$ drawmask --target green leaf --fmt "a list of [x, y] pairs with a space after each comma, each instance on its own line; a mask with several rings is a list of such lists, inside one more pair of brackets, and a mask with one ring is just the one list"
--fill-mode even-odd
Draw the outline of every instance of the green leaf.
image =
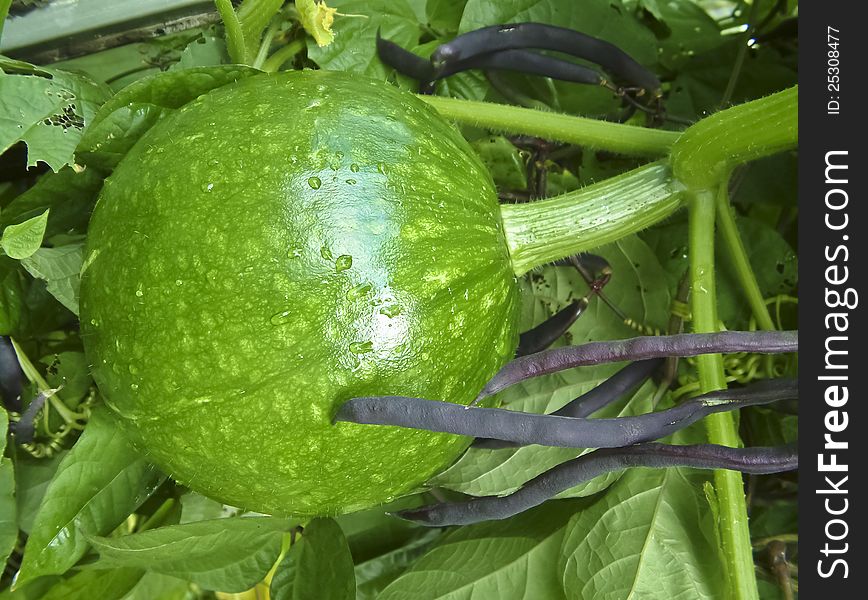
[[384, 79], [392, 69], [385, 66], [376, 55], [376, 35], [379, 27], [382, 36], [406, 48], [410, 48], [419, 43], [420, 28], [413, 10], [405, 0], [335, 0], [329, 5], [346, 15], [365, 15], [361, 17], [339, 17], [334, 24], [335, 39], [330, 45], [321, 48], [311, 39], [308, 43], [308, 57], [323, 69], [355, 72], [365, 74], [376, 79]]
[[63, 389], [63, 396], [65, 404], [71, 409], [75, 409], [79, 403], [90, 390], [93, 384], [88, 363], [83, 352], [75, 351], [56, 352], [43, 358], [39, 361], [46, 365], [45, 378], [51, 388]]
[[270, 587], [271, 597], [275, 600], [303, 600], [309, 598], [321, 598], [329, 600], [354, 600], [356, 587], [352, 557], [345, 536], [335, 520], [327, 518], [315, 518], [306, 525], [302, 537], [291, 548], [273, 576]]
[[9, 257], [16, 259], [24, 259], [34, 254], [41, 247], [48, 219], [49, 210], [46, 210], [41, 214], [16, 225], [11, 225], [5, 228], [0, 239], [0, 245]]
[[221, 503], [194, 492], [189, 492], [180, 497], [181, 509], [180, 522], [181, 524], [228, 517], [232, 515], [231, 511]]
[[8, 418], [6, 411], [0, 406], [0, 565], [4, 564], [14, 547], [18, 537], [18, 523], [17, 508], [15, 496], [15, 476], [12, 460], [3, 456], [7, 440]]
[[723, 598], [722, 579], [723, 568], [718, 559], [718, 552], [712, 541], [710, 512], [706, 501], [699, 493], [703, 476], [684, 469], [634, 469], [629, 471], [591, 506], [575, 514], [567, 527], [558, 561], [558, 569], [563, 572], [563, 586], [568, 598], [641, 598], [650, 600], [675, 598], [706, 599]]
[[436, 32], [443, 34], [457, 34], [459, 26], [467, 0], [428, 0], [426, 4], [426, 12], [428, 23]]
[[73, 232], [81, 234], [85, 233], [90, 214], [103, 182], [102, 175], [90, 169], [78, 172], [68, 166], [56, 173], [47, 173], [40, 178], [35, 185], [15, 198], [0, 214], [0, 227], [5, 227], [26, 221], [50, 209], [45, 234], [46, 241], [55, 235]]
[[183, 580], [155, 573], [147, 573], [131, 591], [123, 597], [123, 600], [189, 600], [190, 584]]
[[[74, 150], [85, 128], [90, 123], [100, 104], [108, 98], [110, 92], [106, 86], [96, 83], [84, 76], [53, 69], [32, 67], [29, 72], [7, 73], [8, 63], [2, 62], [0, 66], [5, 71], [0, 73], [0, 154], [17, 142], [23, 142], [28, 146], [27, 166], [34, 166], [40, 161], [45, 162], [56, 172], [65, 165], [72, 163]], [[26, 63], [17, 63], [17, 67], [23, 70]]]
[[8, 588], [0, 592], [0, 600], [44, 600], [44, 596], [48, 591], [52, 587], [60, 581], [60, 578], [56, 576], [49, 576], [40, 578], [23, 586], [17, 585], [14, 591]]
[[107, 534], [113, 530], [157, 488], [165, 476], [136, 451], [119, 430], [116, 422], [106, 409], [100, 408], [94, 411], [84, 432], [73, 448], [63, 459], [43, 498], [27, 543], [18, 579], [19, 585], [43, 575], [64, 573], [86, 553], [88, 548], [87, 536]]
[[26, 270], [34, 277], [45, 281], [49, 292], [62, 304], [77, 316], [79, 309], [79, 298], [80, 276], [83, 260], [83, 243], [73, 243], [55, 248], [41, 248], [32, 255], [20, 261]]
[[489, 136], [473, 141], [472, 145], [491, 174], [499, 190], [522, 190], [527, 187], [526, 168], [519, 149], [503, 136]]
[[181, 53], [179, 60], [169, 67], [169, 71], [189, 69], [201, 67], [225, 65], [230, 62], [225, 40], [212, 35], [204, 35], [190, 42]]
[[572, 515], [588, 505], [588, 500], [553, 501], [506, 520], [456, 528], [447, 534], [406, 572], [384, 590], [377, 600], [462, 600], [496, 598], [502, 600], [557, 600], [564, 597], [559, 577], [553, 565], [557, 563], [565, 526]]
[[294, 525], [292, 521], [267, 517], [245, 517], [241, 518], [219, 519], [169, 526], [121, 537], [92, 537], [91, 542], [100, 555], [100, 568], [135, 567], [190, 581], [204, 588], [226, 592], [243, 592], [263, 579], [279, 556], [283, 534]]
[[18, 331], [23, 315], [25, 288], [22, 272], [19, 268], [19, 263], [7, 257], [0, 256], [0, 335], [10, 335]]
[[421, 506], [426, 500], [422, 494], [404, 497], [385, 506], [340, 516], [337, 520], [347, 539], [354, 564], [357, 600], [374, 600], [379, 592], [395, 579], [433, 544], [443, 533], [442, 529], [425, 527], [391, 516], [388, 512]]
[[134, 569], [120, 568], [109, 571], [99, 570], [84, 570], [77, 573], [68, 579], [63, 580], [49, 589], [42, 600], [91, 600], [97, 598], [101, 600], [118, 600], [122, 598], [133, 589], [145, 573], [142, 569]]
[[88, 165], [104, 171], [111, 171], [140, 137], [165, 116], [211, 90], [258, 73], [255, 69], [238, 65], [221, 65], [177, 70], [160, 73], [139, 80], [126, 87], [104, 104], [83, 136], [76, 153], [77, 159]]
[[68, 451], [64, 450], [52, 456], [38, 459], [22, 453], [17, 456], [15, 466], [16, 494], [19, 528], [25, 533], [29, 535], [38, 511], [50, 483]]
[[[492, 450], [471, 447], [454, 465], [428, 482], [433, 485], [476, 496], [499, 495], [513, 492], [530, 479], [559, 464], [582, 454], [587, 450], [530, 446]], [[612, 267], [613, 275], [604, 292], [617, 306], [636, 321], [660, 328], [668, 321], [669, 293], [659, 282], [666, 279], [659, 262], [649, 247], [635, 235], [594, 251], [606, 258]], [[564, 371], [548, 376], [535, 378], [510, 388], [500, 395], [505, 408], [524, 412], [551, 413], [608, 378], [623, 365], [612, 364]], [[547, 267], [532, 274], [530, 288], [524, 298], [521, 326], [524, 331], [540, 323], [573, 300], [586, 293], [588, 287], [572, 267]], [[568, 343], [577, 344], [589, 341], [633, 337], [638, 334], [626, 325], [603, 303], [595, 299], [567, 333]], [[626, 405], [615, 403], [596, 415], [602, 417], [626, 416], [649, 412], [655, 385], [648, 383], [638, 391]], [[560, 497], [583, 496], [596, 493], [619, 478], [619, 473], [609, 473], [562, 493]], [[566, 338], [554, 345], [564, 345]]]

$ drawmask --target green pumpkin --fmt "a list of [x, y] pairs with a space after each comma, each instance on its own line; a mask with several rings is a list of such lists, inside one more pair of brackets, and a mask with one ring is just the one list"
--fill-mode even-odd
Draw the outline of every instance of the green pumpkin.
[[388, 84], [341, 73], [306, 71], [253, 76], [207, 93], [165, 118], [144, 135], [107, 180], [90, 223], [81, 291], [81, 321], [86, 353], [102, 395], [141, 449], [180, 483], [227, 504], [270, 514], [308, 516], [342, 513], [383, 503], [412, 490], [456, 459], [469, 443], [469, 438], [402, 428], [330, 423], [339, 405], [353, 396], [404, 395], [467, 404], [515, 351], [519, 297], [492, 179], [461, 135], [419, 99]]

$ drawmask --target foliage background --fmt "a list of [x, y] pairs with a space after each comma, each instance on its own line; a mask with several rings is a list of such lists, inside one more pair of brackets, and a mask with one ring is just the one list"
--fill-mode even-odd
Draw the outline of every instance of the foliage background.
[[[238, 512], [178, 486], [135, 453], [107, 420], [88, 372], [77, 331], [77, 290], [87, 219], [102, 181], [97, 169], [79, 167], [96, 111], [113, 93], [150, 74], [171, 71], [182, 96], [196, 93], [188, 69], [231, 62], [219, 24], [37, 67], [0, 57], [0, 223], [4, 255], [0, 257], [0, 334], [14, 338], [27, 366], [23, 409], [43, 390], [60, 388], [39, 421], [36, 444], [23, 448], [0, 437], [0, 558], [6, 565], [0, 581], [0, 598], [145, 599], [263, 597], [273, 576], [275, 598], [724, 598], [715, 521], [715, 499], [706, 473], [686, 469], [640, 470], [605, 476], [562, 494], [561, 499], [508, 520], [443, 530], [421, 528], [387, 516], [394, 506], [308, 523], [299, 537], [296, 522]], [[794, 1], [529, 0], [335, 0], [334, 43], [321, 48], [301, 28], [294, 5], [248, 0], [246, 6], [269, 13], [256, 36], [270, 56], [282, 52], [279, 68], [317, 68], [355, 71], [412, 89], [412, 83], [382, 64], [375, 55], [375, 32], [423, 56], [457, 34], [491, 24], [536, 21], [573, 28], [615, 43], [661, 76], [668, 113], [690, 122], [731, 103], [757, 98], [796, 84], [796, 41], [787, 26], [798, 11]], [[732, 196], [739, 213], [738, 224], [765, 298], [777, 299], [779, 326], [796, 328], [793, 297], [797, 291], [795, 155], [790, 153], [756, 162], [737, 173]], [[631, 319], [665, 329], [678, 283], [686, 269], [686, 219], [683, 215], [599, 250], [615, 269], [607, 294]], [[611, 176], [640, 164], [636, 160], [576, 147], [539, 150], [497, 133], [464, 128], [505, 198], [555, 195]], [[574, 450], [528, 447], [498, 450], [473, 449], [399, 506], [415, 506], [439, 498], [509, 493], [539, 473], [578, 454]], [[505, 75], [497, 89], [479, 72], [466, 72], [439, 83], [437, 94], [606, 118], [619, 113], [619, 101], [605, 90], [517, 75]], [[748, 489], [761, 598], [783, 598], [765, 550], [769, 539], [798, 540], [794, 476], [749, 478]], [[606, 366], [539, 378], [505, 392], [502, 402], [515, 410], [551, 412], [612, 374], [616, 367]], [[532, 273], [524, 282], [523, 328], [531, 328], [587, 290], [572, 268], [549, 266]], [[559, 344], [628, 337], [637, 334], [603, 304], [596, 301]], [[795, 418], [750, 408], [741, 414], [745, 445], [772, 445], [795, 438]], [[720, 318], [729, 329], [749, 329], [752, 317], [724, 256], [719, 257]], [[170, 101], [155, 100], [103, 126], [129, 132], [174, 109]], [[651, 411], [656, 387], [649, 383], [607, 411], [609, 416]], [[675, 441], [704, 441], [703, 428], [692, 428]], [[123, 144], [103, 156], [104, 167], [123, 156]], [[681, 384], [689, 386], [694, 377], [690, 365], [681, 364]], [[0, 410], [0, 428], [6, 430], [8, 414]]]

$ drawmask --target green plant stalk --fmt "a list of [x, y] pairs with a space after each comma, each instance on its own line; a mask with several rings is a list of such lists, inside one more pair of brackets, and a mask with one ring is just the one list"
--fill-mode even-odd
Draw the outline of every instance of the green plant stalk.
[[215, 4], [225, 27], [225, 35], [228, 52], [232, 61], [238, 64], [248, 64], [248, 60], [243, 31], [238, 17], [233, 8], [230, 0], [215, 0]]
[[[39, 392], [48, 392], [53, 389], [42, 376], [26, 355], [21, 347], [14, 338], [10, 338], [11, 343], [15, 352], [22, 370], [22, 371], [30, 382], [35, 383]], [[49, 394], [47, 400], [55, 409], [66, 424], [71, 424], [75, 423], [80, 415], [70, 410], [56, 392]], [[47, 416], [47, 410], [44, 414]]]
[[718, 229], [725, 246], [727, 255], [732, 262], [736, 275], [753, 314], [760, 328], [773, 331], [776, 327], [766, 304], [750, 262], [735, 220], [732, 207], [729, 201], [728, 186], [721, 186], [716, 202]]
[[461, 123], [508, 133], [531, 135], [550, 140], [568, 143], [630, 155], [647, 156], [665, 156], [679, 137], [680, 133], [621, 124], [520, 107], [484, 102], [471, 101], [420, 94], [421, 99], [433, 106], [444, 118]]
[[0, 0], [0, 39], [2, 39], [2, 35], [4, 27], [5, 22], [11, 5], [12, 0]]
[[515, 272], [519, 275], [555, 260], [600, 246], [641, 230], [668, 217], [683, 205], [683, 187], [671, 178], [671, 171], [665, 162], [656, 162], [593, 185], [546, 200], [517, 204], [507, 204], [500, 206], [504, 229]]
[[794, 86], [784, 91], [721, 111], [700, 121], [688, 128], [673, 146], [670, 157], [675, 177], [690, 188], [696, 190], [715, 188], [736, 165], [793, 148], [798, 144], [798, 87]]
[[268, 28], [263, 36], [256, 56], [251, 66], [256, 69], [262, 70], [262, 67], [267, 57], [273, 40], [278, 30], [279, 24], [277, 23], [272, 23]]
[[281, 66], [293, 58], [307, 46], [303, 40], [295, 40], [278, 49], [263, 62], [262, 66], [262, 70], [269, 73], [277, 72]]
[[[738, 471], [720, 470], [714, 472], [714, 483], [719, 505], [719, 529], [729, 593], [734, 600], [758, 600], [758, 594], [742, 477]], [[715, 190], [700, 190], [691, 193], [689, 203], [689, 246], [693, 332], [708, 333], [718, 331], [718, 322], [715, 280], [714, 232], [715, 224]], [[700, 355], [697, 360], [701, 393], [724, 389], [726, 385], [722, 356], [718, 354]], [[706, 418], [709, 442], [738, 448], [740, 444], [735, 417], [730, 413], [720, 413]], [[726, 186], [728, 180], [724, 179], [722, 186]]]

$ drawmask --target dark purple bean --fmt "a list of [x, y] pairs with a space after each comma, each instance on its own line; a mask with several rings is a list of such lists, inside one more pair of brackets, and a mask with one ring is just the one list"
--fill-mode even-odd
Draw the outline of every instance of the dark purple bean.
[[653, 468], [686, 467], [705, 469], [726, 469], [755, 474], [766, 474], [798, 469], [798, 454], [796, 445], [775, 447], [736, 448], [707, 444], [682, 446], [650, 443], [628, 447], [597, 450], [557, 466], [532, 479], [516, 492], [505, 497], [482, 497], [459, 503], [441, 503], [394, 513], [399, 517], [427, 526], [465, 525], [490, 520], [504, 519], [539, 505], [566, 490], [606, 473], [632, 467], [649, 467]]
[[639, 387], [645, 381], [664, 363], [665, 359], [660, 358], [633, 362], [620, 370], [612, 376], [588, 392], [570, 402], [552, 414], [559, 416], [579, 418], [586, 418]]
[[21, 397], [22, 391], [23, 373], [19, 364], [18, 359], [9, 337], [0, 335], [0, 397], [2, 404], [8, 411], [21, 412], [22, 408]]
[[515, 359], [506, 365], [488, 382], [473, 404], [521, 381], [574, 367], [594, 365], [612, 362], [631, 361], [674, 356], [683, 357], [714, 353], [748, 352], [773, 354], [798, 351], [798, 331], [770, 331], [748, 332], [731, 331], [727, 332], [700, 334], [680, 334], [664, 336], [645, 336], [623, 340], [592, 342], [582, 345], [552, 349]]
[[[665, 359], [652, 359], [631, 363], [591, 390], [573, 400], [552, 414], [556, 416], [561, 416], [577, 418], [586, 418], [634, 390], [650, 377], [652, 373], [664, 363]], [[517, 447], [515, 443], [488, 438], [479, 438], [473, 443], [474, 447], [489, 449], [498, 449], [508, 447]]]
[[477, 55], [460, 62], [450, 64], [435, 73], [436, 79], [441, 79], [459, 72], [472, 69], [513, 71], [576, 83], [595, 85], [603, 85], [604, 79], [597, 71], [584, 66], [530, 51], [520, 50], [504, 50], [487, 54]]
[[420, 81], [423, 84], [434, 80], [434, 68], [431, 62], [415, 54], [388, 40], [382, 38], [378, 28], [376, 42], [378, 56], [382, 62], [394, 68], [400, 73]]
[[35, 421], [39, 412], [43, 407], [48, 397], [48, 393], [43, 391], [38, 394], [30, 403], [27, 408], [21, 415], [18, 421], [12, 429], [15, 435], [15, 439], [18, 444], [25, 444], [33, 442], [35, 435]]
[[735, 390], [726, 390], [695, 398], [667, 410], [642, 415], [605, 419], [589, 419], [550, 415], [532, 414], [496, 408], [469, 408], [459, 404], [399, 396], [360, 397], [349, 400], [338, 411], [336, 420], [362, 424], [391, 425], [439, 432], [509, 441], [521, 445], [537, 444], [547, 446], [578, 448], [606, 448], [627, 446], [663, 438], [711, 414], [739, 409], [748, 406], [761, 405], [797, 396], [797, 385], [793, 379], [770, 385], [762, 381], [756, 394], [750, 386]]
[[625, 52], [613, 44], [573, 30], [539, 23], [519, 23], [490, 26], [466, 33], [438, 47], [432, 55], [432, 61], [438, 71], [448, 69], [450, 65], [464, 61], [476, 56], [505, 50], [534, 49], [557, 51], [590, 61], [628, 83], [642, 88], [655, 95], [659, 95], [660, 81], [655, 75], [636, 61]]
[[564, 335], [576, 320], [588, 306], [588, 298], [583, 298], [574, 301], [565, 308], [559, 311], [542, 323], [520, 335], [519, 342], [515, 355], [519, 357], [537, 353], [549, 347], [559, 338]]

